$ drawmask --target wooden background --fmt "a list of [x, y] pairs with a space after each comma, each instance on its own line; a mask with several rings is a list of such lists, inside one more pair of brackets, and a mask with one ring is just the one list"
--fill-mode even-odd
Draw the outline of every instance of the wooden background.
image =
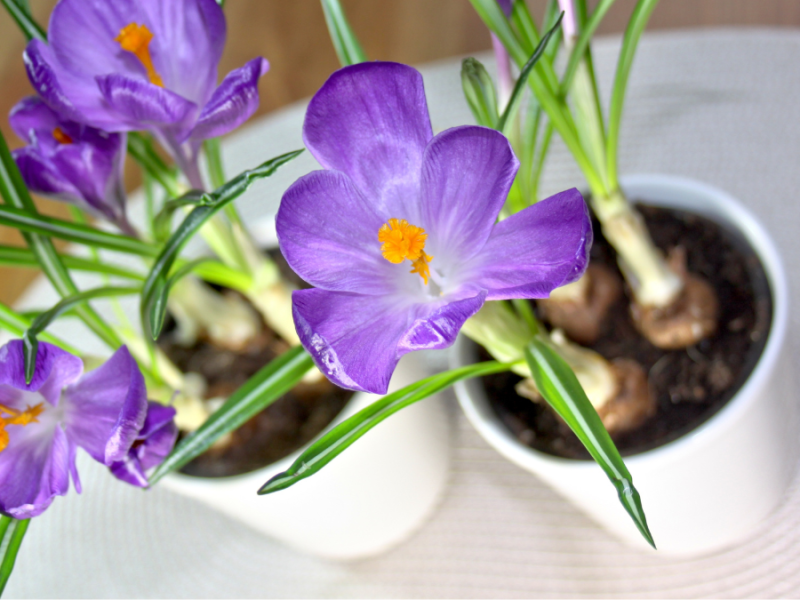
[[[261, 103], [259, 114], [268, 112], [314, 93], [338, 64], [329, 39], [318, 0], [228, 0], [225, 8], [228, 20], [228, 43], [220, 67], [221, 76], [259, 54], [271, 62], [270, 72], [260, 81]], [[488, 33], [467, 0], [341, 0], [354, 28], [370, 58], [414, 64], [488, 49], [490, 44]], [[661, 0], [651, 18], [649, 29], [746, 26], [800, 27], [800, 0]], [[21, 60], [24, 40], [9, 17], [0, 10], [0, 114], [5, 115], [18, 100], [31, 92]], [[0, 302], [12, 302], [35, 275], [35, 271], [0, 269]], [[601, 34], [622, 32], [636, 0], [618, 0], [600, 27]], [[30, 0], [35, 15], [44, 25], [56, 0]], [[21, 243], [21, 237], [15, 232], [0, 227], [0, 244]], [[44, 213], [62, 215], [64, 207], [52, 202], [40, 201]], [[4, 116], [0, 120], [0, 127], [12, 146], [19, 145]], [[542, 14], [546, 0], [527, 0], [535, 17]], [[134, 173], [127, 182], [131, 188], [139, 184]]]

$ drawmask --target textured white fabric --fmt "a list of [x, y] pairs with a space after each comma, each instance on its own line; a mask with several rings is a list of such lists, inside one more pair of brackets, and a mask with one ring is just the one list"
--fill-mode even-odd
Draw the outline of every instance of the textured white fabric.
[[[143, 493], [112, 480], [101, 467], [81, 459], [84, 494], [58, 499], [46, 514], [32, 523], [6, 597], [693, 597], [799, 597], [800, 587], [800, 487], [795, 486], [782, 507], [747, 542], [723, 552], [693, 560], [670, 559], [625, 548], [528, 473], [504, 460], [470, 428], [451, 396], [452, 417], [457, 421], [451, 484], [436, 514], [413, 538], [382, 557], [349, 564], [323, 562], [291, 551], [204, 507], [160, 489]], [[620, 161], [622, 173], [659, 172], [694, 177], [727, 190], [751, 208], [774, 235], [789, 271], [794, 301], [789, 339], [794, 359], [798, 359], [800, 278], [800, 253], [797, 249], [800, 200], [800, 34], [781, 30], [721, 30], [645, 35], [633, 70], [625, 113]], [[302, 105], [273, 114], [227, 140], [225, 157], [229, 173], [301, 145]], [[472, 122], [460, 90], [459, 61], [451, 60], [423, 68], [435, 130]], [[241, 205], [249, 223], [273, 208], [284, 189], [315, 162], [307, 155], [265, 183], [259, 183]], [[563, 146], [556, 145], [547, 166], [545, 191], [553, 192], [582, 182]], [[619, 40], [604, 40], [595, 45], [598, 75], [608, 98]]]

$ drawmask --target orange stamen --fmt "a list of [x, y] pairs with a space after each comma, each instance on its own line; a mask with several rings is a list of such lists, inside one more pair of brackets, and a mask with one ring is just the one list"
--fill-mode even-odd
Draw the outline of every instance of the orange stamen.
[[393, 217], [379, 229], [378, 236], [378, 241], [382, 243], [381, 251], [384, 258], [394, 264], [400, 264], [406, 259], [412, 260], [413, 269], [409, 272], [419, 274], [427, 285], [430, 274], [430, 270], [428, 264], [434, 257], [427, 255], [424, 251], [427, 234], [424, 229], [410, 224], [405, 220], [399, 220]]
[[160, 87], [164, 87], [163, 81], [155, 69], [152, 60], [149, 50], [149, 44], [153, 38], [153, 34], [145, 25], [141, 25], [134, 23], [130, 23], [120, 31], [120, 35], [113, 40], [118, 42], [123, 50], [133, 53], [140, 61], [147, 71], [148, 77], [151, 83]]
[[64, 145], [73, 143], [73, 139], [67, 134], [59, 127], [55, 127], [53, 131], [53, 136], [56, 141], [60, 144]]
[[20, 411], [0, 404], [0, 453], [8, 446], [9, 440], [8, 432], [4, 429], [8, 425], [25, 426], [31, 423], [38, 423], [38, 417], [44, 410], [44, 404], [40, 403], [32, 407], [28, 406], [25, 411]]

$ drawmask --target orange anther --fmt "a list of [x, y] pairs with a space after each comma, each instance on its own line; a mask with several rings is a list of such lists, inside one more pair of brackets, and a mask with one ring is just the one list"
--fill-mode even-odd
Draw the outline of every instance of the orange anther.
[[151, 83], [160, 87], [164, 87], [163, 81], [155, 69], [152, 60], [149, 50], [149, 44], [153, 38], [153, 34], [145, 25], [141, 25], [134, 23], [130, 23], [120, 31], [120, 35], [113, 40], [118, 42], [123, 50], [133, 53], [140, 61], [147, 71], [148, 77]]
[[406, 259], [411, 260], [413, 266], [412, 273], [418, 273], [427, 285], [430, 274], [428, 263], [434, 258], [424, 253], [424, 249], [427, 235], [424, 229], [410, 224], [405, 220], [399, 220], [393, 217], [379, 229], [378, 236], [378, 241], [382, 243], [381, 251], [384, 258], [394, 264], [400, 264]]
[[53, 131], [53, 136], [56, 141], [60, 144], [64, 145], [65, 144], [72, 144], [74, 140], [59, 127], [55, 127]]

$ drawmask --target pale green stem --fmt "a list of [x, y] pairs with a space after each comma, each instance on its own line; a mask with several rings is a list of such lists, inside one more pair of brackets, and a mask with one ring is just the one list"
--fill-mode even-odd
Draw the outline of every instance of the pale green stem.
[[682, 279], [670, 269], [662, 253], [655, 245], [641, 215], [627, 200], [621, 190], [617, 190], [605, 197], [592, 197], [593, 209], [601, 223], [604, 236], [617, 251], [620, 268], [631, 287], [637, 302], [645, 306], [664, 307], [672, 303], [680, 293], [683, 287]]

